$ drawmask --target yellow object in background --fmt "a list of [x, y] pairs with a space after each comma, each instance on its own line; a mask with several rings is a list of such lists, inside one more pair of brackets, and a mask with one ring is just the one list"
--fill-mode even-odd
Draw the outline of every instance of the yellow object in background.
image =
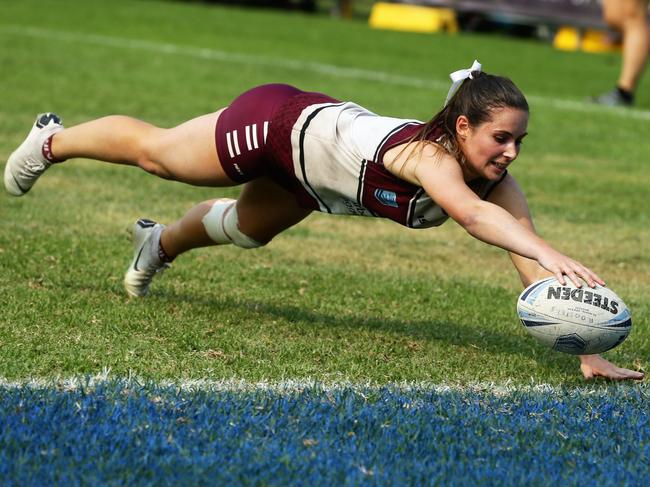
[[567, 26], [559, 28], [554, 38], [553, 44], [556, 49], [570, 51], [581, 50], [585, 52], [593, 53], [616, 52], [621, 50], [620, 44], [613, 41], [605, 30], [587, 29], [582, 31], [574, 27]]
[[554, 38], [553, 44], [556, 49], [570, 51], [574, 51], [580, 49], [581, 35], [578, 29], [574, 27], [565, 27], [558, 28], [558, 30]]
[[456, 33], [458, 30], [458, 25], [455, 13], [452, 9], [427, 7], [414, 5], [396, 4], [382, 2], [378, 2], [373, 5], [369, 20], [369, 25], [374, 28], [413, 32], [430, 33], [443, 31]]
[[584, 32], [581, 45], [582, 51], [593, 53], [616, 52], [621, 50], [621, 44], [613, 41], [607, 32], [598, 30], [589, 29]]

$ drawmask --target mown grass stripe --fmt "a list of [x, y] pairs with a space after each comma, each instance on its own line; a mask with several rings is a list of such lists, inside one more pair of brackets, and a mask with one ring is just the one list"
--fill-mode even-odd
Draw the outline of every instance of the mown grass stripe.
[[136, 50], [165, 54], [185, 56], [205, 60], [288, 69], [302, 72], [306, 71], [338, 77], [386, 83], [411, 87], [442, 90], [447, 88], [447, 82], [404, 76], [378, 71], [338, 66], [326, 63], [308, 62], [293, 59], [256, 55], [198, 47], [186, 46], [170, 43], [163, 43], [141, 39], [126, 38], [77, 32], [44, 29], [39, 27], [10, 25], [0, 26], [0, 33], [39, 38], [45, 38], [51, 41], [59, 41], [76, 43], [81, 42], [107, 47]]
[[[300, 72], [304, 71], [336, 77], [384, 83], [400, 86], [436, 90], [447, 90], [449, 83], [445, 81], [398, 75], [381, 71], [339, 66], [325, 63], [309, 62], [291, 59], [248, 54], [168, 43], [163, 43], [141, 39], [127, 38], [76, 32], [46, 29], [32, 26], [12, 25], [0, 26], [0, 34], [45, 38], [52, 42], [60, 41], [71, 43], [82, 42], [101, 46], [135, 50], [190, 57], [221, 62], [282, 68]], [[558, 110], [594, 114], [612, 115], [629, 119], [650, 120], [650, 111], [645, 110], [603, 106], [586, 102], [532, 94], [526, 96], [532, 104], [552, 108]]]

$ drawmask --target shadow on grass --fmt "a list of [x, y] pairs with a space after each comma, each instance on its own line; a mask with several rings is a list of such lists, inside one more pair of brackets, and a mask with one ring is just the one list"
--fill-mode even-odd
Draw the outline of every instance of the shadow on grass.
[[[395, 316], [395, 305], [416, 306], [422, 303], [392, 301], [386, 302], [385, 309], [394, 316], [382, 316], [382, 309], [358, 309], [350, 313], [336, 310], [313, 310], [314, 302], [305, 301], [305, 305], [279, 302], [276, 297], [272, 299], [240, 297], [230, 295], [212, 296], [208, 292], [191, 293], [180, 288], [162, 287], [154, 291], [148, 298], [131, 302], [128, 306], [135, 306], [129, 316], [148, 320], [153, 318], [146, 308], [156, 309], [156, 314], [172, 313], [181, 308], [191, 308], [191, 314], [199, 320], [213, 320], [220, 315], [227, 316], [248, 315], [247, 320], [262, 324], [278, 321], [295, 325], [297, 329], [312, 330], [316, 336], [322, 331], [323, 338], [332, 339], [331, 330], [337, 330], [342, 333], [364, 331], [370, 335], [369, 340], [377, 339], [379, 343], [385, 343], [391, 336], [410, 341], [432, 344], [439, 347], [456, 347], [487, 356], [501, 356], [499, 363], [503, 362], [503, 356], [513, 357], [519, 364], [537, 362], [535, 375], [562, 376], [571, 377], [576, 375], [578, 361], [567, 356], [542, 348], [531, 338], [515, 332], [519, 325], [514, 314], [510, 317], [513, 334], [491, 325], [504, 317], [502, 312], [489, 319], [477, 315], [476, 311], [470, 313], [480, 324], [470, 318], [448, 319], [449, 308], [440, 312], [436, 318], [436, 307], [430, 304], [432, 318], [412, 318], [401, 319]], [[118, 285], [98, 286], [86, 283], [82, 287], [77, 280], [66, 281], [62, 289], [76, 288], [110, 297], [113, 305], [122, 308], [126, 302], [123, 292]], [[475, 310], [487, 306], [498, 307], [504, 299], [502, 288], [483, 288], [473, 296], [478, 299], [470, 305]], [[448, 292], [452, 294], [459, 288], [469, 284], [449, 282]], [[337, 296], [331, 295], [319, 302], [326, 306], [337, 302]], [[520, 379], [525, 378], [520, 365]]]
[[[260, 300], [225, 297], [219, 298], [196, 296], [167, 290], [162, 294], [155, 296], [176, 305], [181, 302], [204, 308], [205, 312], [213, 315], [215, 308], [221, 312], [241, 312], [246, 310], [259, 315], [260, 322], [282, 320], [316, 330], [330, 330], [337, 328], [343, 331], [362, 329], [372, 333], [384, 333], [405, 337], [413, 341], [436, 342], [451, 346], [472, 347], [480, 353], [495, 354], [504, 354], [525, 359], [536, 358], [543, 362], [542, 370], [555, 375], [574, 375], [577, 367], [565, 356], [559, 357], [557, 353], [537, 347], [530, 338], [502, 333], [493, 329], [485, 328], [477, 332], [477, 326], [467, 322], [450, 322], [433, 319], [406, 319], [384, 318], [377, 314], [369, 314], [363, 317], [356, 315], [347, 316], [311, 310], [289, 304], [275, 304]], [[513, 318], [513, 327], [517, 325]]]

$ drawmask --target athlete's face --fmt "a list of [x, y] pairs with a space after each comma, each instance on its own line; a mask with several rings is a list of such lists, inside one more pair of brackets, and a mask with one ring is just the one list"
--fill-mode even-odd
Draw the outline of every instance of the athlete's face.
[[463, 171], [466, 181], [480, 177], [489, 180], [498, 180], [503, 174], [507, 168], [516, 158], [520, 152], [522, 140], [527, 135], [528, 112], [514, 108], [496, 108], [491, 113], [491, 119], [477, 126], [472, 126], [464, 115], [457, 118], [456, 127], [459, 145], [466, 159], [466, 163], [463, 167]]

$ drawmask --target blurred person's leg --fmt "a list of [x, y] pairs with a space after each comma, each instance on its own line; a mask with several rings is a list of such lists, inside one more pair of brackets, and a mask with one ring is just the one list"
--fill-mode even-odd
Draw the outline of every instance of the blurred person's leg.
[[631, 105], [634, 100], [634, 96], [637, 86], [645, 67], [650, 48], [650, 26], [647, 21], [647, 14], [648, 0], [603, 0], [603, 17], [609, 26], [621, 32], [623, 36], [622, 64], [616, 88], [612, 91], [594, 99], [595, 102], [611, 105]]
[[[647, 8], [648, 2], [644, 0], [604, 0], [604, 7], [605, 20], [623, 33], [623, 54], [622, 67], [618, 83], [619, 87], [634, 93], [645, 66], [650, 46], [650, 26], [647, 21]], [[616, 9], [619, 13], [608, 13]], [[613, 23], [608, 20], [611, 16]]]

